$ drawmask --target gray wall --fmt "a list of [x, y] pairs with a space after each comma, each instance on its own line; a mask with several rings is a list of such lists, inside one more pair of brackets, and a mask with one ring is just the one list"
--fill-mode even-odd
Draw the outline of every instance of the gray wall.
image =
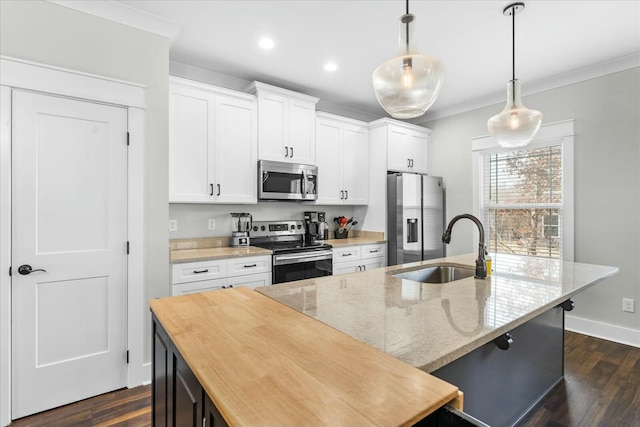
[[[145, 183], [144, 194], [145, 226], [144, 233], [145, 249], [144, 284], [134, 283], [129, 286], [144, 286], [145, 304], [143, 313], [148, 313], [147, 301], [155, 297], [168, 295], [169, 270], [168, 265], [168, 127], [168, 94], [169, 40], [165, 38], [43, 1], [6, 1], [2, 0], [0, 13], [0, 53], [4, 55], [134, 82], [145, 84], [145, 122], [144, 175]], [[150, 361], [150, 321], [144, 323], [145, 331], [144, 361]]]
[[[571, 314], [578, 317], [640, 331], [640, 68], [628, 70], [528, 96], [523, 100], [529, 108], [540, 110], [544, 115], [544, 124], [575, 118], [575, 261], [619, 267], [620, 273], [575, 297], [576, 308]], [[488, 134], [485, 121], [504, 107], [500, 104], [422, 124], [433, 130], [431, 148], [433, 175], [445, 177], [447, 219], [462, 212], [473, 212], [472, 199], [471, 138]], [[471, 252], [476, 248], [472, 242], [476, 233], [468, 223], [464, 225], [466, 231], [456, 230], [456, 235], [448, 249], [449, 255]], [[623, 297], [636, 299], [636, 313], [626, 313], [621, 310]]]

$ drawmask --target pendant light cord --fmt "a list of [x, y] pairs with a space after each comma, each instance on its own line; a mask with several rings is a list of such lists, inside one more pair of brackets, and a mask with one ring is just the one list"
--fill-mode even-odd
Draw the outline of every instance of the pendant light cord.
[[[406, 25], [406, 48], [408, 51], [409, 47], [409, 22], [407, 22]], [[406, 13], [408, 16], [409, 12], [409, 0], [406, 0]]]
[[515, 80], [515, 7], [513, 7], [511, 13], [512, 11], [512, 80]]

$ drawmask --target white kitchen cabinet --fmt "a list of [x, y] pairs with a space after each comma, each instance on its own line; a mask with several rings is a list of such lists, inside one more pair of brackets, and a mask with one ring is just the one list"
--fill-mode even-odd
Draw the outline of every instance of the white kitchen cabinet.
[[336, 247], [333, 250], [333, 275], [337, 275], [363, 271], [386, 266], [386, 244], [373, 244], [369, 245]]
[[369, 130], [383, 126], [386, 140], [387, 154], [387, 170], [403, 172], [408, 172], [428, 174], [428, 151], [429, 139], [431, 131], [429, 129], [407, 123], [385, 118], [370, 123]]
[[271, 285], [272, 279], [271, 255], [239, 257], [182, 263], [176, 263], [172, 265], [172, 274], [171, 278], [172, 288], [172, 296], [238, 286], [244, 286], [252, 288]]
[[258, 82], [253, 82], [248, 90], [256, 94], [258, 105], [258, 159], [264, 160], [280, 161], [315, 165], [316, 144], [315, 137], [315, 108], [318, 98], [313, 97]]
[[177, 203], [257, 203], [257, 188], [254, 180], [246, 178], [257, 175], [257, 114], [255, 97], [250, 95], [174, 77], [170, 77], [170, 164], [169, 177], [170, 181], [169, 202]]
[[366, 123], [326, 113], [318, 112], [316, 119], [316, 158], [319, 180], [317, 204], [326, 205], [366, 205], [368, 201], [368, 131]]

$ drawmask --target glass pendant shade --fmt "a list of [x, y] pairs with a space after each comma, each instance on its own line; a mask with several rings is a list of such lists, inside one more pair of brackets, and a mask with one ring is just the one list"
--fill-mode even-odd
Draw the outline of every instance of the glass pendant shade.
[[411, 14], [406, 14], [400, 17], [399, 36], [400, 54], [377, 67], [373, 74], [372, 79], [373, 86], [376, 97], [381, 106], [394, 118], [406, 119], [422, 116], [438, 97], [442, 86], [444, 75], [444, 68], [442, 62], [436, 58], [428, 55], [421, 54], [416, 50], [414, 33], [415, 16]]
[[522, 147], [528, 144], [535, 136], [541, 125], [543, 115], [539, 111], [527, 109], [521, 101], [520, 82], [517, 80], [512, 80], [508, 83], [507, 92], [507, 102], [505, 107], [502, 112], [490, 118], [487, 123], [489, 132], [500, 146], [509, 148]]

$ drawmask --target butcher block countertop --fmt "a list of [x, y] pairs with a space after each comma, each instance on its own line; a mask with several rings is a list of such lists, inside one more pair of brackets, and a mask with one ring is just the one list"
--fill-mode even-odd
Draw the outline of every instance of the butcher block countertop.
[[216, 407], [229, 425], [301, 426], [306, 425], [361, 426], [368, 425], [402, 426], [414, 424], [458, 396], [458, 388], [449, 384], [268, 297], [244, 287], [152, 300], [150, 304], [152, 310]]

